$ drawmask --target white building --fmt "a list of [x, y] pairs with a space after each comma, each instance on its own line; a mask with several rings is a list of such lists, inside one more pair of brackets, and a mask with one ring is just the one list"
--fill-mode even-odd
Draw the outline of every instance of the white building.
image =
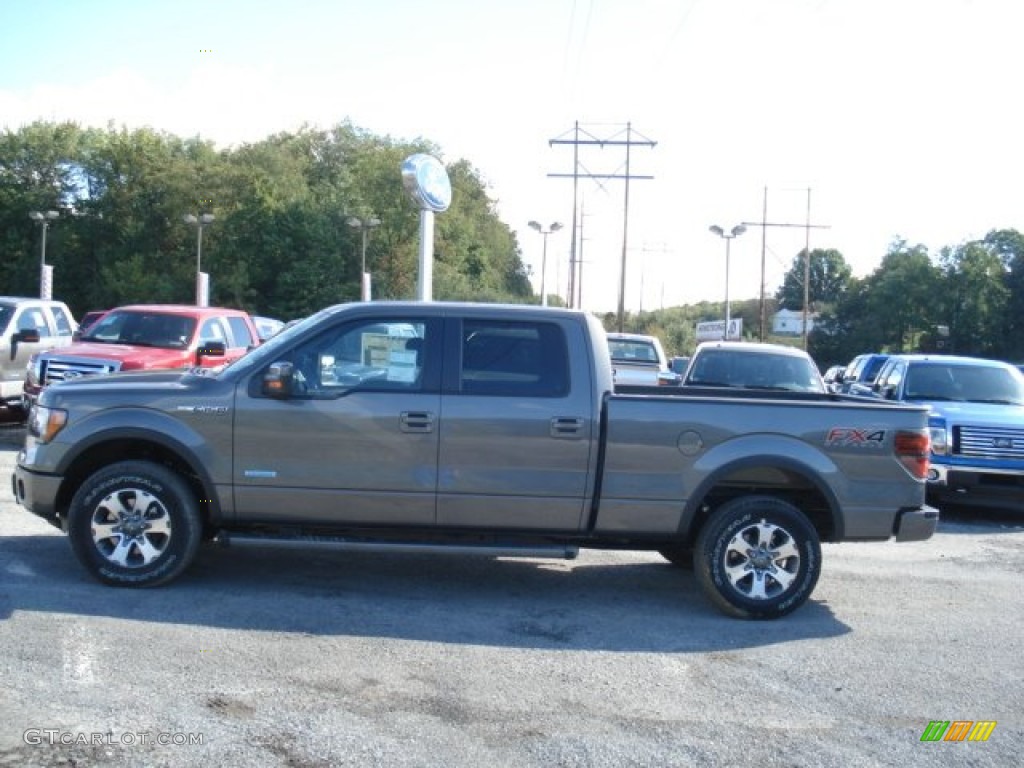
[[[784, 335], [803, 336], [803, 310], [798, 311], [783, 309], [776, 312], [772, 319], [772, 333], [775, 335]], [[809, 313], [807, 318], [808, 326], [808, 333], [814, 329], [815, 321], [817, 315], [814, 313]]]

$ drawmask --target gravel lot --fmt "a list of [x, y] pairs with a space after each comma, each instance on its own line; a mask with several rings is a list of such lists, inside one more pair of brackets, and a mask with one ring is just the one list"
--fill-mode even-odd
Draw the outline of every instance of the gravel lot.
[[[719, 615], [699, 592], [694, 578], [651, 554], [586, 552], [572, 562], [443, 556], [377, 555], [211, 547], [182, 579], [164, 589], [126, 590], [103, 587], [84, 575], [63, 536], [13, 503], [8, 480], [22, 430], [0, 427], [0, 475], [8, 488], [0, 497], [0, 766], [445, 766], [809, 766], [1007, 766], [1019, 763], [1024, 739], [1024, 665], [1020, 660], [1024, 561], [1024, 514], [964, 514], [946, 518], [928, 543], [825, 545], [823, 575], [810, 603], [777, 622], [742, 622]], [[998, 723], [987, 742], [920, 742], [930, 720], [992, 720]]]

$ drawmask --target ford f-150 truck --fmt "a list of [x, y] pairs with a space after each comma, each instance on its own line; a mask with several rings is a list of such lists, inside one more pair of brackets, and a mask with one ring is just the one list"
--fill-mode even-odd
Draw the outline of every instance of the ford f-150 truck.
[[932, 447], [926, 497], [934, 505], [968, 505], [978, 507], [1024, 509], [1024, 376], [1013, 364], [982, 358], [937, 354], [898, 354], [889, 357], [881, 369], [871, 391], [873, 395], [892, 401], [909, 402], [928, 406]]
[[110, 585], [147, 586], [169, 582], [188, 568], [205, 538], [228, 544], [271, 544], [575, 558], [580, 547], [658, 551], [674, 564], [694, 567], [699, 582], [719, 609], [738, 617], [771, 618], [787, 614], [808, 600], [821, 570], [821, 541], [926, 539], [936, 528], [938, 512], [924, 503], [929, 441], [924, 408], [811, 393], [677, 393], [672, 396], [615, 394], [606, 335], [598, 320], [580, 311], [550, 308], [430, 302], [340, 304], [308, 317], [219, 371], [154, 372], [79, 379], [45, 388], [33, 409], [12, 481], [18, 503], [66, 531], [78, 559], [93, 576]]

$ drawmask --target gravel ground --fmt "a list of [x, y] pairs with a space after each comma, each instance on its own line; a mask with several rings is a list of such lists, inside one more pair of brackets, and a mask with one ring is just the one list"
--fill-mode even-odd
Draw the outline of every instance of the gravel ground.
[[[1024, 733], [1024, 667], [1020, 660], [1020, 621], [1024, 604], [1024, 515], [966, 513], [945, 520], [929, 542], [825, 545], [823, 575], [809, 604], [776, 622], [742, 622], [719, 615], [701, 595], [692, 574], [673, 568], [654, 554], [585, 552], [574, 562], [451, 556], [376, 555], [210, 547], [184, 577], [168, 587], [150, 590], [110, 589], [90, 580], [74, 559], [64, 536], [13, 503], [9, 489], [0, 504], [0, 766], [445, 766], [615, 766], [1006, 766], [1019, 763]], [[921, 742], [931, 720], [997, 721], [986, 742]], [[0, 428], [0, 476], [9, 477], [21, 431], [16, 426]]]

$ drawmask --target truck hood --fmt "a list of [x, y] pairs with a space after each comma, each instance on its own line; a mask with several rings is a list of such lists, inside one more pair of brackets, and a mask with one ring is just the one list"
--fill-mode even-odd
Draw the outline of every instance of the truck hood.
[[979, 426], [1004, 427], [1024, 427], [1024, 406], [982, 403], [960, 402], [935, 402], [933, 403], [922, 403], [928, 406], [932, 417], [941, 417], [952, 423], [968, 423]]
[[55, 358], [89, 358], [119, 362], [122, 370], [139, 370], [149, 368], [178, 368], [191, 365], [194, 360], [194, 353], [188, 350], [101, 343], [92, 343], [84, 342], [57, 349], [48, 357]]
[[216, 378], [201, 371], [178, 369], [176, 370], [136, 371], [121, 372], [100, 376], [89, 376], [55, 383], [45, 388], [40, 395], [40, 402], [51, 406], [62, 402], [67, 398], [74, 400], [83, 397], [105, 405], [117, 404], [128, 405], [164, 396], [172, 396], [183, 392], [215, 385]]

